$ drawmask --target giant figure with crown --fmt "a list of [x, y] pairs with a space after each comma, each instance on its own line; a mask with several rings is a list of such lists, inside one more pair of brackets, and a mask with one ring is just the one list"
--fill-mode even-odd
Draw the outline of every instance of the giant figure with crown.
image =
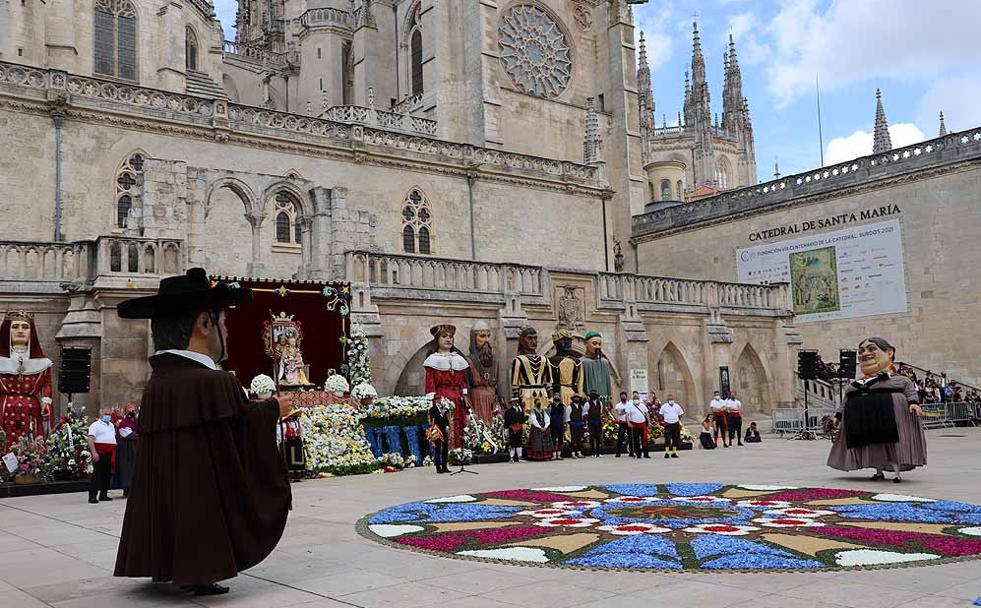
[[24, 312], [11, 312], [6, 315], [0, 328], [0, 422], [6, 438], [6, 445], [1, 446], [4, 453], [23, 436], [45, 436], [53, 424], [51, 360], [44, 357], [32, 318]]

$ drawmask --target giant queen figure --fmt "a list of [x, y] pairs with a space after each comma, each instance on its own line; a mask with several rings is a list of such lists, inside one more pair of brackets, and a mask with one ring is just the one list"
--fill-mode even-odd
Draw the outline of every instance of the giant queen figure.
[[7, 314], [0, 328], [0, 423], [5, 434], [6, 445], [1, 446], [4, 453], [24, 435], [45, 436], [53, 424], [51, 360], [44, 357], [32, 318], [25, 312], [12, 312]]
[[536, 398], [543, 404], [547, 404], [550, 400], [549, 392], [552, 388], [553, 382], [553, 371], [551, 363], [541, 355], [537, 354], [538, 346], [538, 336], [537, 331], [534, 327], [526, 326], [519, 333], [518, 355], [513, 359], [511, 367], [511, 384], [512, 392], [516, 391], [523, 405], [526, 417], [534, 407]]
[[454, 404], [454, 410], [452, 415], [450, 440], [453, 448], [463, 447], [463, 430], [466, 424], [468, 403], [468, 383], [467, 372], [470, 366], [466, 359], [454, 346], [456, 327], [449, 324], [440, 324], [429, 329], [434, 339], [432, 349], [423, 363], [425, 370], [425, 389], [428, 397], [437, 402], [441, 396]]

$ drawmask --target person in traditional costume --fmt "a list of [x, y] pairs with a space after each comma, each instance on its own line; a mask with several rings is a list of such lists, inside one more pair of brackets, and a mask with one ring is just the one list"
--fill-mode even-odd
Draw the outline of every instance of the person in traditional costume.
[[138, 415], [136, 405], [131, 403], [124, 406], [124, 416], [116, 425], [116, 470], [115, 477], [118, 487], [123, 489], [123, 496], [128, 498], [135, 466], [136, 447], [139, 437]]
[[463, 447], [463, 432], [466, 425], [469, 405], [468, 393], [469, 389], [467, 373], [470, 367], [466, 359], [454, 345], [456, 327], [449, 324], [442, 324], [431, 327], [430, 332], [433, 337], [431, 350], [424, 362], [426, 398], [438, 403], [441, 397], [449, 400], [454, 406], [449, 435], [446, 439], [453, 449]]
[[51, 371], [52, 361], [44, 356], [32, 318], [25, 312], [11, 312], [6, 314], [0, 329], [0, 425], [5, 435], [5, 445], [0, 444], [4, 454], [25, 434], [31, 437], [44, 437], [54, 426], [52, 402], [52, 378]]
[[471, 337], [469, 363], [470, 383], [470, 399], [475, 416], [486, 424], [491, 426], [494, 416], [499, 414], [501, 408], [502, 400], [498, 392], [499, 376], [498, 363], [493, 351], [492, 341], [492, 333], [489, 325], [481, 320], [476, 323], [471, 330]]
[[603, 440], [603, 406], [598, 393], [592, 392], [589, 396], [589, 401], [583, 406], [586, 413], [589, 441], [592, 454], [595, 457], [601, 457], [601, 448]]
[[549, 400], [549, 391], [554, 383], [553, 376], [553, 367], [549, 361], [537, 353], [538, 345], [538, 336], [537, 331], [534, 327], [526, 326], [519, 333], [518, 355], [513, 359], [511, 367], [511, 388], [518, 391], [527, 415], [533, 407], [536, 399], [544, 403]]
[[589, 393], [596, 392], [604, 403], [609, 403], [612, 394], [611, 373], [611, 367], [609, 362], [605, 357], [602, 351], [603, 340], [598, 331], [590, 331], [585, 334], [586, 354], [581, 360], [583, 369], [585, 390]]
[[550, 432], [550, 418], [548, 412], [544, 407], [541, 400], [536, 399], [529, 415], [530, 431], [529, 444], [527, 456], [529, 460], [548, 460], [554, 457], [554, 449]]
[[751, 422], [746, 432], [744, 441], [747, 443], [760, 443], [762, 440], [756, 424], [756, 422]]
[[516, 397], [511, 400], [511, 405], [505, 413], [504, 418], [505, 425], [508, 431], [508, 438], [509, 454], [511, 462], [521, 462], [524, 440], [524, 424], [527, 419], [520, 399]]
[[103, 408], [100, 417], [90, 425], [86, 438], [93, 465], [93, 471], [90, 482], [88, 503], [96, 504], [113, 500], [108, 496], [110, 481], [115, 461], [117, 445], [116, 436], [116, 429], [112, 421], [112, 408]]
[[572, 333], [566, 329], [559, 329], [551, 335], [556, 353], [549, 361], [553, 367], [553, 379], [559, 390], [561, 402], [568, 407], [572, 402], [572, 397], [576, 395], [583, 396], [585, 392], [584, 378], [582, 371], [582, 365], [572, 348], [573, 340]]
[[710, 406], [710, 412], [714, 422], [714, 439], [717, 446], [720, 434], [721, 434], [724, 447], [729, 447], [729, 443], [727, 443], [728, 431], [728, 427], [726, 405], [726, 401], [720, 397], [720, 391], [715, 391]]
[[699, 438], [702, 449], [714, 449], [717, 447], [715, 441], [712, 436], [712, 422], [711, 413], [702, 420]]
[[639, 392], [633, 392], [632, 400], [628, 402], [625, 412], [628, 426], [631, 436], [631, 447], [633, 454], [636, 458], [650, 458], [645, 437], [647, 431], [648, 421], [647, 409], [640, 399]]
[[197, 595], [225, 594], [229, 589], [217, 583], [261, 562], [274, 549], [283, 532], [292, 500], [284, 462], [276, 446], [276, 422], [294, 409], [291, 394], [282, 394], [262, 401], [250, 402], [237, 378], [217, 366], [227, 355], [226, 309], [251, 301], [251, 291], [222, 283], [212, 284], [203, 268], [191, 268], [185, 275], [163, 278], [157, 294], [120, 302], [117, 313], [122, 319], [150, 319], [155, 352], [149, 359], [152, 370], [140, 404], [140, 439], [132, 485], [125, 512], [114, 574], [127, 577], [149, 577], [158, 582], [168, 581]]
[[673, 396], [669, 394], [668, 401], [661, 406], [660, 413], [664, 421], [665, 451], [664, 458], [678, 458], [677, 451], [681, 444], [681, 417], [685, 414], [681, 405], [676, 403]]
[[581, 397], [575, 394], [572, 398], [572, 403], [566, 409], [571, 440], [571, 456], [574, 458], [583, 458], [582, 445], [582, 441], [586, 425], [586, 416]]
[[731, 446], [735, 438], [738, 446], [742, 446], [742, 415], [741, 410], [742, 404], [736, 397], [736, 393], [732, 390], [725, 401], [726, 420], [728, 428], [728, 444]]
[[446, 408], [442, 401], [434, 400], [429, 410], [429, 428], [426, 433], [433, 450], [433, 460], [437, 475], [447, 473], [448, 450], [450, 422]]
[[554, 450], [553, 459], [559, 460], [563, 458], [562, 452], [565, 434], [565, 424], [566, 418], [565, 413], [566, 407], [562, 401], [562, 396], [560, 391], [556, 391], [553, 396], [553, 400], [549, 407], [549, 412], [551, 436]]
[[858, 360], [862, 378], [851, 383], [846, 389], [844, 401], [836, 415], [839, 422], [840, 432], [831, 449], [827, 462], [830, 467], [845, 471], [874, 468], [876, 472], [871, 479], [875, 481], [884, 479], [886, 469], [894, 471], [894, 483], [902, 482], [901, 471], [907, 471], [927, 464], [927, 446], [921, 418], [922, 414], [916, 387], [908, 377], [896, 373], [893, 365], [895, 350], [884, 338], [872, 337], [861, 342], [858, 347]]
[[630, 457], [634, 456], [631, 431], [627, 417], [628, 398], [626, 392], [621, 392], [619, 402], [615, 404], [613, 409], [617, 424], [616, 455], [617, 458], [621, 457], [622, 445], [627, 444], [628, 453]]

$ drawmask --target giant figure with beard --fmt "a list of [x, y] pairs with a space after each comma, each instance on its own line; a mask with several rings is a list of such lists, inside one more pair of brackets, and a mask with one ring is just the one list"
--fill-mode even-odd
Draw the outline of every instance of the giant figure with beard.
[[497, 358], [494, 354], [491, 342], [492, 334], [489, 325], [483, 321], [478, 321], [471, 330], [470, 354], [469, 361], [471, 377], [470, 381], [471, 389], [470, 397], [473, 410], [476, 417], [489, 425], [493, 418], [500, 410], [501, 399], [498, 392], [499, 375]]

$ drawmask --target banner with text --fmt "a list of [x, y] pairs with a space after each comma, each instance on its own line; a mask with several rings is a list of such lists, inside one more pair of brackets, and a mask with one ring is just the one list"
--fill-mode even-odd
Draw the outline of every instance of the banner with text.
[[737, 273], [739, 282], [765, 284], [780, 282], [789, 283], [796, 321], [802, 322], [851, 318], [908, 311], [900, 224], [897, 219], [884, 222], [855, 226], [846, 229], [737, 250]]

